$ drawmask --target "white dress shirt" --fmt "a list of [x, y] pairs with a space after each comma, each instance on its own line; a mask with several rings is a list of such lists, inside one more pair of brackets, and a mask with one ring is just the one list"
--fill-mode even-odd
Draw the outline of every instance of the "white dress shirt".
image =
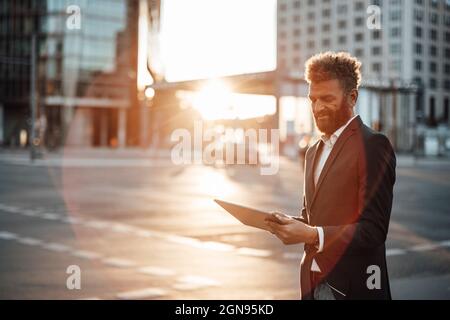
[[[322, 140], [323, 145], [321, 153], [316, 155], [320, 157], [317, 160], [315, 169], [314, 174], [314, 185], [316, 186], [319, 179], [320, 175], [331, 152], [339, 137], [351, 121], [357, 117], [355, 114], [349, 121], [338, 129], [329, 137], [322, 135], [320, 139]], [[319, 247], [317, 252], [322, 252], [324, 244], [324, 235], [322, 227], [317, 227], [319, 242]], [[320, 272], [320, 269], [314, 258], [313, 258], [311, 269], [311, 271]]]

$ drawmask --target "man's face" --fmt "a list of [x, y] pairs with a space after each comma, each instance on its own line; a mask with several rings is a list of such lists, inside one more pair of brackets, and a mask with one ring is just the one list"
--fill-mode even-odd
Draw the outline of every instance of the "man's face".
[[311, 83], [309, 89], [309, 95], [312, 105], [312, 109], [317, 126], [320, 131], [326, 135], [330, 135], [347, 122], [350, 118], [352, 114], [352, 105], [349, 105], [348, 98], [337, 79], [334, 79], [320, 82]]

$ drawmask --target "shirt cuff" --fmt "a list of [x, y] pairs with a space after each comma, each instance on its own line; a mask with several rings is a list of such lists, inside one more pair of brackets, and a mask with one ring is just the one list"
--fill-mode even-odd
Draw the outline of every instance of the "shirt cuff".
[[317, 252], [319, 253], [323, 251], [324, 243], [324, 235], [323, 228], [321, 227], [316, 227], [318, 233], [319, 243], [318, 250]]

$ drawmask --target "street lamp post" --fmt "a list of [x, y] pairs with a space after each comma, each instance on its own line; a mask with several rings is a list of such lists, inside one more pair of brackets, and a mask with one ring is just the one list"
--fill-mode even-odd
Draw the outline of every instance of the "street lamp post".
[[31, 67], [30, 92], [31, 130], [30, 135], [30, 160], [33, 162], [36, 158], [36, 151], [35, 147], [36, 133], [35, 135], [36, 130], [35, 126], [36, 120], [36, 80], [35, 82], [36, 76], [36, 35], [34, 32], [31, 37], [31, 53], [30, 55], [31, 59], [30, 63]]

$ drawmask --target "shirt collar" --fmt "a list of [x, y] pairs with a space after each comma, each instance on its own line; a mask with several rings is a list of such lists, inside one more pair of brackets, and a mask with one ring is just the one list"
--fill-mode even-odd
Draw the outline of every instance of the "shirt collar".
[[353, 119], [354, 119], [359, 115], [354, 115], [350, 120], [349, 118], [348, 122], [339, 128], [329, 137], [325, 136], [327, 135], [322, 135], [320, 139], [323, 141], [326, 146], [332, 148], [341, 134]]

